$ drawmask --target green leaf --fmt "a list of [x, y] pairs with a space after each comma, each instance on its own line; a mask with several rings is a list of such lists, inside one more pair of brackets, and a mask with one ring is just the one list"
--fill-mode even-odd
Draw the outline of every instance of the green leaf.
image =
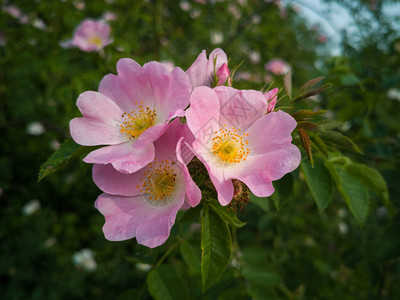
[[99, 147], [83, 147], [77, 144], [71, 139], [67, 139], [60, 147], [57, 151], [56, 151], [48, 158], [46, 162], [41, 165], [39, 172], [38, 179], [38, 183], [45, 177], [68, 165], [70, 163], [76, 159], [87, 154], [92, 151]]
[[336, 186], [349, 208], [355, 218], [361, 225], [365, 222], [368, 212], [368, 192], [363, 185], [357, 178], [353, 177], [346, 172], [341, 166], [331, 164], [331, 163], [326, 161], [325, 164], [326, 168], [328, 169], [336, 184]]
[[200, 250], [197, 252], [191, 244], [186, 241], [183, 241], [180, 245], [180, 252], [184, 261], [186, 262], [188, 266], [192, 268], [196, 273], [200, 273], [201, 271], [201, 263], [200, 259], [201, 257]]
[[330, 202], [332, 198], [333, 194], [334, 183], [331, 176], [329, 172], [323, 164], [320, 159], [317, 159], [313, 168], [308, 161], [303, 161], [301, 164], [301, 169], [305, 177], [306, 182], [314, 199], [316, 202], [318, 207], [321, 212], [325, 210], [327, 206]]
[[198, 215], [200, 214], [201, 209], [201, 205], [199, 205], [197, 206], [189, 209], [180, 215], [177, 219], [179, 223], [184, 223], [193, 222], [193, 221], [198, 219]]
[[318, 131], [320, 128], [318, 124], [312, 122], [306, 121], [299, 121], [297, 124], [297, 128], [300, 128], [305, 130], [314, 131]]
[[140, 293], [139, 290], [135, 289], [129, 289], [131, 290], [127, 290], [120, 294], [116, 299], [117, 300], [124, 300], [139, 299], [140, 295], [139, 297]]
[[247, 224], [246, 223], [239, 220], [235, 213], [228, 210], [227, 206], [222, 206], [217, 202], [216, 201], [208, 203], [210, 208], [216, 212], [225, 222], [238, 228], [242, 227]]
[[251, 193], [250, 194], [249, 199], [250, 197], [250, 202], [258, 206], [266, 212], [269, 213], [270, 211], [269, 206], [269, 202], [268, 204], [269, 199], [266, 197], [258, 197]]
[[310, 110], [300, 110], [292, 114], [292, 117], [297, 121], [301, 121], [303, 120], [312, 118], [318, 115], [324, 114], [327, 111], [323, 110], [314, 111]]
[[231, 238], [229, 229], [226, 223], [215, 211], [211, 210], [206, 206], [204, 206], [202, 212], [201, 224], [202, 234], [201, 247], [202, 251], [201, 264], [203, 291], [207, 290], [210, 286], [218, 280], [226, 268], [230, 260], [231, 252]]
[[241, 272], [243, 276], [253, 284], [261, 286], [266, 286], [276, 284], [280, 282], [280, 276], [275, 271], [263, 264], [264, 265], [251, 265], [242, 267], [242, 268]]
[[357, 84], [360, 82], [360, 79], [356, 76], [353, 74], [349, 73], [340, 77], [340, 78], [342, 85], [347, 86], [349, 86]]
[[373, 168], [362, 164], [354, 163], [349, 163], [344, 166], [344, 168], [347, 172], [347, 173], [361, 181], [364, 185], [366, 187], [370, 189], [383, 199], [385, 205], [389, 205], [389, 198], [388, 191], [385, 180], [379, 172]]
[[312, 135], [311, 137], [312, 141], [312, 146], [318, 150], [316, 151], [318, 151], [326, 157], [328, 156], [328, 151], [327, 147], [320, 137], [316, 135]]
[[154, 299], [159, 300], [165, 300], [188, 299], [189, 297], [188, 292], [185, 281], [176, 273], [175, 269], [168, 265], [163, 265], [149, 272], [147, 279], [148, 287], [150, 293]]
[[355, 151], [361, 154], [362, 154], [362, 152], [352, 140], [340, 133], [335, 131], [324, 131], [319, 133], [320, 138], [326, 142], [331, 144], [337, 146], [348, 149], [349, 150]]

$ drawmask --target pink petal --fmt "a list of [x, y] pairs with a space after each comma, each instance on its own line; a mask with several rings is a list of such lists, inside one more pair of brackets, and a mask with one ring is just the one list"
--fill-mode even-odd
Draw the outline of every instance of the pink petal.
[[240, 179], [251, 191], [255, 196], [260, 197], [268, 197], [272, 195], [274, 191], [274, 187], [272, 185], [271, 181], [262, 176], [262, 174], [249, 174], [245, 176], [242, 176]]
[[192, 88], [202, 86], [206, 86], [210, 87], [211, 85], [212, 76], [214, 75], [214, 57], [218, 58], [217, 59], [215, 70], [219, 70], [224, 63], [227, 63], [227, 57], [222, 49], [217, 48], [211, 52], [209, 60], [207, 59], [205, 50], [203, 50], [192, 65], [186, 72], [188, 75], [192, 84]]
[[154, 106], [156, 110], [158, 119], [164, 122], [170, 119], [172, 115], [174, 115], [176, 111], [184, 109], [189, 105], [189, 102], [191, 90], [191, 84], [188, 76], [181, 68], [174, 68], [172, 72], [167, 69], [162, 63], [152, 61], [144, 65], [143, 68], [152, 89], [154, 100]]
[[152, 143], [160, 137], [168, 128], [170, 124], [166, 123], [162, 124], [158, 124], [148, 128], [139, 136], [136, 142], [138, 145], [142, 145], [150, 143]]
[[233, 126], [240, 129], [245, 130], [253, 123], [267, 112], [267, 104], [264, 95], [260, 92], [252, 90], [237, 90], [233, 88], [224, 86], [221, 86], [214, 89], [219, 99], [221, 108], [219, 122], [229, 127]]
[[93, 167], [93, 180], [98, 187], [104, 192], [110, 194], [124, 196], [136, 196], [141, 194], [141, 189], [143, 182], [139, 180], [145, 176], [144, 173], [144, 168], [132, 174], [127, 174], [118, 172], [113, 168], [111, 164], [104, 165], [96, 164]]
[[187, 109], [186, 113], [187, 123], [194, 136], [204, 144], [208, 144], [211, 139], [214, 132], [220, 128], [220, 125], [218, 124], [219, 116], [219, 109], [220, 107], [218, 98], [214, 90], [210, 88], [206, 87], [198, 87], [193, 90], [190, 100], [191, 106]]
[[104, 194], [101, 194], [96, 201], [95, 206], [105, 217], [105, 223], [103, 227], [103, 231], [107, 239], [113, 241], [120, 241], [136, 237], [139, 243], [152, 248], [156, 247], [165, 242], [169, 235], [171, 227], [174, 223], [177, 212], [183, 203], [184, 199], [182, 194], [178, 195], [182, 199], [177, 199], [171, 204], [164, 207], [153, 207], [141, 196], [127, 197]]
[[207, 72], [212, 75], [214, 74], [214, 58], [216, 58], [215, 71], [217, 71], [221, 68], [223, 64], [226, 64], [226, 66], [228, 62], [227, 57], [225, 53], [222, 49], [218, 48], [215, 48], [210, 54], [208, 62], [208, 67]]
[[143, 101], [143, 106], [154, 110], [154, 96], [151, 85], [146, 76], [143, 68], [133, 60], [126, 58], [118, 60], [117, 65], [118, 76], [110, 74], [105, 76], [101, 82], [99, 87], [99, 91], [115, 101], [121, 108], [124, 112], [130, 112], [137, 108], [136, 102], [139, 106]]
[[[192, 178], [186, 165], [185, 161], [182, 157], [182, 141], [185, 140], [183, 136], [178, 142], [176, 148], [176, 149], [178, 164], [181, 169], [183, 173], [186, 185], [186, 190], [187, 202], [191, 207], [195, 207], [196, 206], [200, 203], [201, 197], [201, 191], [197, 185], [195, 183]], [[185, 144], [183, 145], [184, 151], [184, 152], [191, 151]], [[188, 142], [193, 142], [194, 138], [193, 140]], [[193, 153], [191, 156], [193, 157]]]
[[207, 77], [208, 61], [206, 56], [206, 52], [204, 49], [199, 55], [195, 61], [191, 66], [186, 72], [188, 75], [190, 79], [193, 88], [201, 86], [211, 86], [210, 82], [207, 82]]
[[229, 204], [233, 197], [234, 191], [233, 183], [230, 179], [226, 179], [224, 175], [224, 169], [223, 165], [219, 166], [216, 162], [216, 159], [212, 156], [206, 156], [204, 146], [196, 140], [193, 144], [193, 150], [196, 155], [199, 159], [205, 166], [209, 174], [211, 180], [218, 194], [218, 200], [222, 206]]
[[104, 76], [100, 83], [99, 88], [99, 92], [105, 95], [111, 99], [120, 107], [123, 112], [131, 112], [135, 106], [134, 105], [134, 101], [125, 89], [123, 80], [121, 80], [118, 76], [111, 74], [107, 74], [109, 75]]
[[121, 120], [121, 116], [123, 112], [111, 99], [105, 96], [100, 93], [91, 91], [88, 91], [81, 94], [80, 95], [77, 100], [77, 105], [79, 109], [84, 117], [90, 118], [104, 122], [108, 124], [113, 125]]
[[119, 144], [128, 140], [121, 134], [116, 126], [112, 126], [103, 122], [99, 121], [89, 118], [75, 118], [70, 121], [70, 132], [72, 137], [75, 142], [79, 144], [84, 146], [107, 145], [114, 145]]
[[292, 139], [291, 134], [297, 125], [296, 120], [288, 114], [282, 111], [278, 111], [276, 112], [272, 112], [254, 122], [252, 126], [245, 132], [249, 134], [247, 139], [251, 148], [251, 155], [253, 155], [271, 152], [284, 148], [291, 143]]
[[107, 164], [111, 163], [116, 170], [120, 172], [129, 174], [135, 172], [144, 167], [149, 163], [154, 160], [154, 146], [152, 143], [148, 144], [141, 144], [130, 141], [117, 145], [109, 146], [98, 149], [88, 154], [83, 160], [84, 162], [88, 163], [103, 164]]

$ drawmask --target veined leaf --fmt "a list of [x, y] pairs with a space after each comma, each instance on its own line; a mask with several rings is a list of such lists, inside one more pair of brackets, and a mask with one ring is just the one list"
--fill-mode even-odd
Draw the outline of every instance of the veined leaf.
[[328, 156], [328, 151], [327, 147], [320, 137], [316, 135], [312, 135], [311, 138], [313, 143], [312, 144], [313, 147], [315, 148], [322, 154], [326, 157]]
[[300, 128], [306, 130], [312, 131], [316, 131], [320, 129], [319, 125], [318, 124], [307, 121], [299, 121], [297, 124], [297, 128]]
[[311, 110], [300, 110], [292, 114], [292, 117], [297, 121], [301, 121], [307, 119], [313, 118], [315, 116], [323, 114], [327, 111], [323, 110], [313, 111]]
[[147, 279], [148, 287], [150, 293], [154, 299], [159, 300], [169, 300], [184, 299], [188, 299], [188, 291], [186, 285], [184, 281], [176, 272], [171, 266], [161, 265], [161, 266], [149, 272]]
[[180, 245], [180, 252], [184, 261], [188, 264], [187, 265], [191, 267], [196, 273], [200, 273], [201, 271], [201, 264], [200, 257], [201, 259], [200, 250], [197, 252], [194, 248], [189, 242], [185, 241], [183, 241]]
[[335, 165], [331, 163], [326, 161], [325, 164], [326, 167], [329, 171], [334, 180], [339, 191], [349, 208], [353, 215], [356, 219], [361, 225], [365, 222], [368, 212], [368, 192], [361, 182], [356, 178], [348, 174], [341, 166]]
[[203, 291], [207, 290], [210, 286], [218, 280], [226, 268], [230, 260], [231, 252], [231, 238], [229, 229], [225, 221], [214, 211], [205, 206], [204, 206], [202, 211], [201, 226], [202, 237], [201, 244], [202, 253], [201, 262], [201, 266], [203, 287]]
[[385, 205], [389, 205], [389, 198], [388, 191], [385, 180], [379, 172], [373, 168], [362, 164], [354, 163], [349, 163], [344, 166], [345, 169], [351, 176], [355, 177], [363, 183], [365, 187], [369, 188], [379, 196], [383, 200]]
[[352, 140], [340, 133], [335, 131], [323, 131], [319, 133], [320, 138], [326, 142], [331, 144], [337, 146], [348, 149], [349, 150], [355, 151], [361, 154], [362, 154], [362, 152]]
[[333, 194], [334, 183], [330, 174], [321, 161], [322, 160], [317, 159], [313, 168], [308, 161], [303, 161], [301, 164], [301, 168], [305, 176], [306, 182], [314, 199], [315, 200], [320, 212], [324, 211], [330, 202], [332, 198]]
[[220, 217], [224, 219], [225, 222], [238, 228], [242, 227], [247, 224], [246, 223], [239, 220], [234, 212], [230, 212], [227, 207], [228, 206], [222, 206], [217, 202], [213, 201], [215, 202], [209, 202], [208, 204], [212, 210], [214, 210]]
[[60, 147], [60, 148], [53, 153], [47, 160], [46, 162], [41, 165], [38, 177], [38, 183], [45, 177], [50, 174], [55, 172], [60, 169], [66, 166], [73, 161], [78, 158], [85, 155], [94, 150], [98, 148], [98, 146], [90, 147], [84, 147], [77, 144], [71, 139], [67, 139]]

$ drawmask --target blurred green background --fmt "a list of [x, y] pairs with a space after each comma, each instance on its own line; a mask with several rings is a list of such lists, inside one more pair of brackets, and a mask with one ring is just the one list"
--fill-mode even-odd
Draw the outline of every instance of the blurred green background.
[[[398, 28], [400, 14], [389, 17], [382, 10], [399, 7], [396, 1], [360, 0], [323, 2], [340, 6], [352, 15], [358, 31], [340, 31], [340, 45], [302, 14], [302, 1], [192, 1], [143, 0], [69, 1], [2, 1], [0, 16], [0, 245], [0, 299], [120, 299], [153, 298], [146, 286], [146, 278], [150, 269], [181, 235], [187, 238], [163, 262], [160, 270], [166, 274], [174, 273], [180, 280], [170, 283], [179, 297], [193, 299], [400, 299], [400, 217], [399, 213], [400, 87], [400, 34]], [[200, 232], [196, 214], [194, 222], [178, 221], [166, 244], [153, 250], [139, 245], [135, 241], [113, 242], [106, 241], [101, 230], [104, 218], [92, 205], [100, 192], [91, 180], [91, 166], [76, 161], [65, 169], [37, 183], [38, 168], [69, 135], [69, 120], [80, 115], [75, 103], [78, 95], [87, 90], [97, 90], [101, 78], [108, 73], [115, 73], [116, 60], [128, 56], [142, 64], [152, 60], [171, 62], [186, 70], [204, 48], [209, 53], [216, 47], [222, 48], [231, 59], [230, 68], [244, 61], [236, 74], [234, 87], [260, 90], [267, 81], [274, 80], [274, 86], [282, 87], [282, 77], [270, 74], [264, 66], [270, 59], [283, 58], [292, 68], [294, 90], [313, 77], [324, 75], [333, 88], [305, 102], [305, 107], [327, 109], [326, 119], [336, 121], [340, 130], [356, 142], [364, 154], [347, 153], [353, 160], [377, 168], [387, 181], [392, 207], [390, 212], [376, 195], [370, 195], [369, 214], [364, 226], [358, 225], [337, 192], [325, 212], [320, 213], [298, 170], [275, 183], [277, 190], [274, 201], [279, 201], [279, 211], [269, 198], [260, 206], [251, 202], [238, 216], [248, 225], [232, 232], [236, 241], [232, 261], [219, 282], [202, 295], [200, 267]], [[109, 21], [114, 42], [101, 52], [86, 53], [76, 48], [64, 49], [59, 43], [72, 38], [75, 29], [84, 18], [101, 19], [106, 12], [113, 12], [115, 19]], [[17, 18], [10, 13], [10, 6], [18, 7], [21, 13]]]

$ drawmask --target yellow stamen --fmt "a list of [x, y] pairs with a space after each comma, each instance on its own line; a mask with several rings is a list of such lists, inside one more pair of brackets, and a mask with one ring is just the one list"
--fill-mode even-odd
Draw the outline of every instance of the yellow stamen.
[[165, 199], [170, 200], [171, 197], [175, 190], [176, 176], [172, 167], [172, 164], [166, 163], [167, 162], [156, 163], [156, 159], [154, 164], [149, 164], [149, 169], [145, 172], [146, 178], [143, 183], [142, 188], [140, 192], [144, 194], [149, 194], [149, 200], [156, 201]]
[[125, 112], [122, 116], [123, 120], [125, 120], [120, 126], [120, 132], [127, 135], [131, 139], [139, 137], [145, 130], [154, 125], [155, 117], [156, 119], [156, 114], [155, 110], [151, 110], [149, 107], [143, 108], [143, 103], [140, 104], [137, 111], [133, 111], [129, 113]]
[[102, 39], [100, 37], [96, 36], [91, 36], [91, 38], [90, 36], [88, 40], [89, 44], [97, 45], [95, 46], [100, 47], [102, 46]]
[[213, 154], [218, 155], [221, 160], [225, 162], [232, 163], [238, 163], [246, 160], [250, 150], [247, 146], [249, 142], [243, 138], [249, 135], [245, 133], [241, 134], [239, 133], [240, 129], [237, 129], [233, 126], [232, 129], [220, 128], [220, 130], [215, 132], [215, 134], [212, 140], [213, 144], [212, 149]]

